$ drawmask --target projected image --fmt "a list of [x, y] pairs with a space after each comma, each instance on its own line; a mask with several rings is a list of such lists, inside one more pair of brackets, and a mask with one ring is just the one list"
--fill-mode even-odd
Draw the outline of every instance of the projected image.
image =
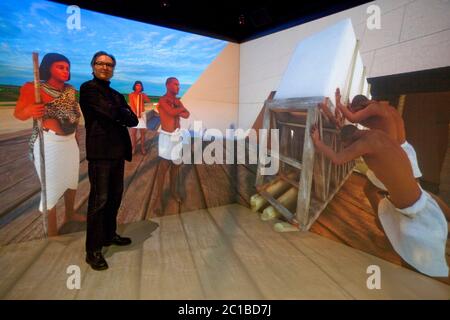
[[[0, 163], [0, 244], [6, 244], [77, 231], [85, 230], [90, 184], [88, 176], [88, 162], [90, 154], [105, 154], [107, 147], [113, 145], [115, 139], [130, 139], [134, 159], [124, 169], [124, 200], [119, 215], [119, 224], [146, 218], [147, 200], [141, 191], [153, 186], [151, 180], [158, 164], [157, 131], [159, 127], [158, 102], [166, 92], [166, 78], [175, 77], [178, 83], [176, 94], [178, 100], [194, 85], [201, 75], [225, 47], [228, 42], [106, 15], [52, 2], [27, 0], [19, 2], [7, 0], [0, 3], [0, 130], [1, 140]], [[92, 150], [87, 150], [85, 124], [87, 120], [81, 103], [81, 110], [77, 104], [83, 96], [80, 86], [93, 78], [94, 72], [96, 77], [110, 81], [110, 87], [116, 90], [125, 105], [138, 119], [138, 123], [125, 123], [130, 129], [122, 132], [122, 138], [109, 132], [105, 141], [96, 143]], [[33, 80], [35, 71], [40, 71], [40, 99], [43, 104], [52, 104], [57, 112], [52, 116], [42, 107], [28, 107], [37, 102]], [[114, 56], [113, 73], [110, 66], [113, 62], [107, 54], [97, 57], [95, 65], [91, 66], [92, 55], [100, 50]], [[40, 133], [46, 143], [44, 160], [40, 158]], [[144, 186], [142, 181], [132, 180], [138, 171], [149, 184]], [[32, 52], [37, 52], [39, 67], [33, 68]], [[44, 118], [42, 133], [33, 119]], [[46, 177], [44, 198], [41, 177]], [[48, 212], [42, 216], [45, 201]], [[136, 188], [135, 183], [141, 184], [140, 188]]]
[[71, 84], [78, 88], [80, 84], [90, 78], [91, 72], [89, 64], [93, 54], [100, 50], [110, 52], [118, 59], [112, 86], [121, 92], [128, 93], [135, 80], [139, 79], [145, 84], [147, 93], [157, 96], [165, 93], [164, 81], [167, 77], [177, 75], [182, 85], [180, 96], [196, 81], [199, 76], [225, 46], [226, 42], [183, 32], [106, 15], [84, 10], [80, 11], [80, 30], [75, 24], [70, 30], [67, 25], [73, 15], [66, 12], [68, 6], [46, 1], [33, 1], [27, 0], [19, 2], [8, 0], [0, 2], [0, 30], [1, 34], [0, 53], [0, 84], [9, 85], [21, 85], [32, 78], [31, 52], [36, 51], [42, 56], [50, 51], [63, 54], [71, 60]]

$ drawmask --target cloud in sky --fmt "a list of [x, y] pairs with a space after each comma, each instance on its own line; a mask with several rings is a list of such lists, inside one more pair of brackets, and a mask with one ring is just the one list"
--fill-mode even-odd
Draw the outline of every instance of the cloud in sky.
[[177, 76], [181, 83], [181, 95], [185, 92], [198, 78], [225, 46], [227, 42], [202, 36], [97, 13], [81, 9], [81, 30], [69, 30], [65, 25], [69, 16], [66, 12], [68, 6], [47, 1], [33, 0], [14, 1], [10, 0], [1, 0], [0, 8], [0, 84], [10, 84], [21, 85], [25, 82], [32, 80], [32, 71], [31, 52], [38, 51], [41, 59], [47, 52], [57, 52], [66, 55], [71, 62], [72, 80], [69, 82], [77, 88], [83, 82], [91, 78], [90, 60], [96, 51], [103, 50], [113, 54], [117, 60], [117, 66], [112, 83], [113, 87], [124, 93], [129, 92], [135, 80], [142, 80], [149, 95], [161, 95], [165, 92], [164, 81], [168, 76]]

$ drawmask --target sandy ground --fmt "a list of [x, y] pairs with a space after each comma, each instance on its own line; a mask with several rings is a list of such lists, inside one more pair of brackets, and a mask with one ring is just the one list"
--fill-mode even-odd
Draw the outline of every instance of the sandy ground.
[[15, 102], [7, 103], [3, 103], [0, 107], [0, 134], [9, 133], [26, 129], [32, 128], [32, 120], [25, 121], [21, 121], [15, 118], [13, 114], [15, 106]]

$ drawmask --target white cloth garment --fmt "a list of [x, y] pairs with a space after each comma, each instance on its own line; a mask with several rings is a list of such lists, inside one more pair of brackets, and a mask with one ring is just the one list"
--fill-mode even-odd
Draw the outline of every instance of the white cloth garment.
[[179, 161], [182, 157], [182, 144], [183, 138], [180, 130], [178, 128], [173, 132], [168, 132], [161, 129], [160, 131], [158, 143], [158, 152], [159, 156], [165, 159], [175, 161]]
[[[412, 168], [414, 177], [417, 178], [421, 177], [422, 175], [420, 168], [419, 169], [416, 153], [412, 145], [405, 141], [401, 146], [402, 148], [406, 153], [410, 161]], [[384, 185], [376, 176], [372, 170], [368, 169], [366, 173], [367, 178], [377, 187], [382, 190], [387, 191], [386, 187]]]
[[147, 129], [147, 125], [146, 114], [145, 112], [142, 112], [140, 119], [139, 117], [138, 120], [139, 122], [137, 126], [136, 126], [133, 128], [140, 129]]
[[[65, 136], [56, 135], [52, 130], [47, 131], [43, 131], [44, 140], [45, 168], [47, 203], [47, 209], [52, 209], [67, 189], [77, 189], [79, 177], [79, 163], [80, 165], [79, 149], [75, 137], [75, 133]], [[39, 179], [41, 179], [40, 166], [40, 139], [35, 140], [33, 152], [34, 156], [34, 163]], [[43, 209], [43, 200], [41, 195], [41, 199], [39, 209], [42, 213]]]
[[416, 153], [412, 145], [405, 141], [401, 146], [406, 153], [411, 163], [412, 168], [413, 170], [413, 174], [415, 178], [418, 178], [422, 176], [422, 173], [418, 165], [418, 162]]
[[398, 209], [386, 198], [381, 200], [378, 206], [378, 215], [384, 230], [389, 240], [397, 253], [408, 263], [419, 271], [427, 275], [437, 277], [448, 277], [448, 268], [445, 255], [447, 236], [447, 222], [443, 213], [436, 201], [425, 191], [421, 190], [422, 193], [418, 201], [408, 208]]

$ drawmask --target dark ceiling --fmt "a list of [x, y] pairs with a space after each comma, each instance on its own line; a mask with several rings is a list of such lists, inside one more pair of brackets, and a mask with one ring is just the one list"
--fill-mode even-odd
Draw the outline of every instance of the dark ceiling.
[[229, 41], [240, 43], [335, 13], [366, 3], [371, 1], [351, 0], [336, 1], [328, 0], [303, 1], [299, 0], [270, 0], [248, 1], [220, 0], [222, 1], [206, 0], [153, 0], [149, 1], [125, 0], [101, 0], [97, 1], [87, 0], [54, 0], [57, 2], [69, 5], [77, 5], [81, 8], [148, 23], [203, 35]]

